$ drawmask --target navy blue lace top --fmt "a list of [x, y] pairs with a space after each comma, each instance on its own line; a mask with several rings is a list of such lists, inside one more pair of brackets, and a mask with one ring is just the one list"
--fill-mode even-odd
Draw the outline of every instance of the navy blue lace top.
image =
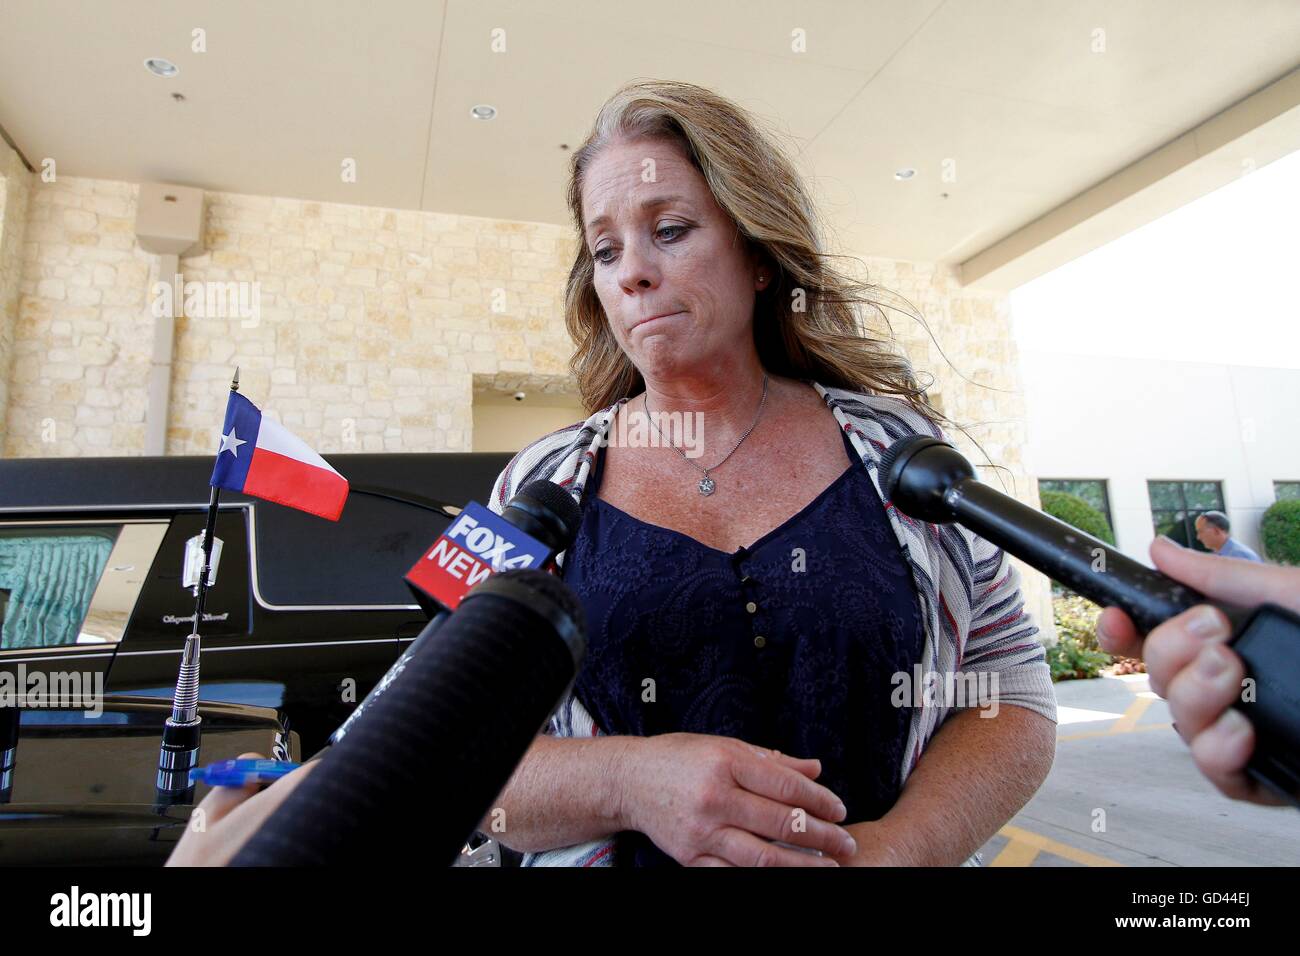
[[[800, 512], [752, 544], [730, 554], [707, 546], [686, 534], [642, 521], [597, 497], [606, 449], [599, 448], [583, 503], [582, 529], [564, 559], [563, 577], [582, 601], [588, 618], [588, 651], [574, 689], [603, 734], [651, 735], [681, 731], [728, 736], [799, 757], [818, 757], [823, 767], [818, 781], [840, 796], [848, 811], [845, 825], [880, 818], [896, 801], [911, 710], [891, 705], [898, 671], [910, 675], [921, 654], [923, 629], [917, 593], [899, 545], [861, 458], [844, 435], [849, 467]], [[616, 836], [616, 865], [676, 865], [643, 834], [628, 831]]]

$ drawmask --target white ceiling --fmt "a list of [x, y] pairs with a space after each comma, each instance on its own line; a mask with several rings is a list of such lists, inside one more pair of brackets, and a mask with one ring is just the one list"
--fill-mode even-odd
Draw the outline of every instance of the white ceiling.
[[[598, 0], [199, 0], [166, 4], [142, 0], [5, 0], [0, 7], [0, 122], [33, 166], [53, 156], [62, 175], [179, 183], [216, 190], [568, 224], [563, 194], [568, 145], [580, 144], [602, 100], [629, 78], [673, 78], [706, 85], [759, 113], [787, 142], [823, 204], [839, 242], [853, 254], [961, 263], [1300, 65], [1300, 2], [1289, 0], [659, 0], [652, 4]], [[159, 80], [141, 66], [147, 56], [168, 57], [180, 67], [179, 77]], [[494, 104], [500, 115], [486, 124], [468, 116], [476, 103]], [[358, 182], [340, 180], [345, 157], [357, 160]], [[205, 29], [207, 52], [190, 51], [193, 29]], [[791, 51], [794, 29], [805, 30], [808, 52]], [[506, 52], [492, 52], [493, 29], [504, 29]], [[943, 160], [954, 160], [956, 181], [942, 181]], [[918, 170], [909, 183], [893, 179], [902, 166]], [[1105, 52], [1093, 52], [1097, 29], [1104, 31]]]

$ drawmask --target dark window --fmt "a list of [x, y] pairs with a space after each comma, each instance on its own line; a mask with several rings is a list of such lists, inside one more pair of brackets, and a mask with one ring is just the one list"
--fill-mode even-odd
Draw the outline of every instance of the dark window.
[[1221, 481], [1148, 481], [1149, 496], [1155, 534], [1168, 536], [1181, 545], [1203, 551], [1209, 551], [1197, 539], [1195, 531], [1195, 520], [1202, 513], [1212, 510], [1225, 511]]
[[331, 522], [290, 508], [256, 504], [255, 537], [259, 591], [265, 601], [273, 605], [303, 606], [324, 605], [406, 605], [416, 603], [403, 577], [449, 525], [450, 519], [438, 513], [403, 502], [352, 493], [338, 522]]
[[1106, 479], [1040, 479], [1038, 483], [1040, 491], [1051, 491], [1067, 493], [1077, 496], [1101, 513], [1112, 530], [1115, 526], [1111, 516]]
[[1279, 501], [1286, 500], [1295, 500], [1300, 499], [1300, 481], [1274, 481], [1275, 500]]

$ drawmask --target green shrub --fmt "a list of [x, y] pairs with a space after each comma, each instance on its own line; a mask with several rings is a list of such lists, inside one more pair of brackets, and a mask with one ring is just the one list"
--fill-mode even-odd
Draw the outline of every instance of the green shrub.
[[1266, 510], [1261, 520], [1260, 534], [1265, 556], [1271, 561], [1300, 566], [1300, 499], [1278, 500]]
[[1116, 543], [1113, 533], [1105, 517], [1097, 510], [1077, 496], [1063, 492], [1051, 491], [1041, 491], [1040, 496], [1044, 512], [1112, 546]]
[[1112, 658], [1098, 647], [1096, 636], [1096, 623], [1102, 608], [1082, 597], [1071, 593], [1066, 596], [1054, 596], [1053, 601], [1054, 617], [1058, 635], [1058, 644], [1045, 650], [1053, 681], [1097, 677], [1102, 668], [1112, 664]]
[[1086, 650], [1073, 638], [1061, 638], [1055, 646], [1046, 649], [1046, 656], [1051, 672], [1051, 680], [1056, 681], [1097, 677], [1102, 668], [1111, 663], [1111, 658], [1103, 652]]

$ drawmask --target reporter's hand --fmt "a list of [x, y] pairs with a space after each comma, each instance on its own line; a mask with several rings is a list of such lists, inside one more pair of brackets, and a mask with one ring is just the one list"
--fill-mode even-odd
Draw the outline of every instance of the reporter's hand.
[[[1154, 627], [1143, 643], [1129, 617], [1119, 607], [1105, 607], [1097, 623], [1099, 645], [1110, 654], [1145, 659], [1152, 690], [1167, 700], [1179, 734], [1187, 742], [1197, 767], [1222, 793], [1231, 798], [1266, 805], [1281, 805], [1285, 802], [1243, 772], [1255, 748], [1255, 730], [1244, 715], [1231, 705], [1241, 696], [1244, 667], [1240, 657], [1224, 645], [1231, 635], [1227, 617], [1210, 605], [1199, 605]], [[1268, 602], [1300, 612], [1300, 569], [1244, 561], [1185, 549], [1163, 536], [1154, 540], [1149, 551], [1159, 571], [1211, 598], [1248, 607]]]
[[[166, 862], [165, 866], [225, 866], [286, 798], [316, 767], [321, 761], [312, 761], [278, 779], [263, 790], [259, 790], [260, 784], [251, 783], [241, 788], [229, 787], [214, 787], [191, 815], [191, 823]], [[267, 759], [262, 754], [244, 753], [237, 759]], [[200, 819], [203, 830], [193, 828]]]
[[[834, 856], [849, 857], [857, 850], [850, 834], [832, 821], [842, 821], [847, 812], [835, 793], [813, 781], [822, 771], [819, 760], [794, 758], [729, 737], [687, 733], [675, 733], [629, 739], [629, 750], [624, 759], [622, 814], [629, 827], [644, 833], [679, 864], [703, 866], [837, 866]], [[774, 845], [772, 839], [822, 851], [826, 856]]]

